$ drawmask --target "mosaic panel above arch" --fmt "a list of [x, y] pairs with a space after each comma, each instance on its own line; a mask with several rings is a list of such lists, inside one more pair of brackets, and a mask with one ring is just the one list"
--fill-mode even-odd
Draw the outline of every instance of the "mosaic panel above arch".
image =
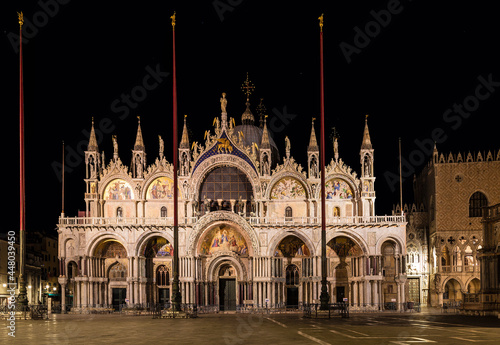
[[326, 199], [345, 200], [353, 198], [354, 194], [350, 185], [345, 181], [341, 179], [330, 179], [325, 185]]
[[274, 184], [270, 194], [271, 199], [285, 200], [290, 199], [301, 199], [306, 198], [306, 194], [305, 190], [303, 186], [297, 179], [290, 177], [284, 177]]
[[126, 258], [127, 254], [126, 250], [122, 244], [114, 240], [105, 240], [99, 244], [96, 248], [94, 252], [94, 257], [111, 258]]
[[[174, 184], [172, 179], [166, 176], [162, 176], [157, 178], [149, 184], [146, 194], [146, 200], [152, 200], [173, 199]], [[178, 186], [178, 195], [181, 199], [181, 190]]]
[[226, 224], [222, 224], [214, 227], [207, 232], [203, 238], [200, 247], [200, 253], [203, 255], [210, 255], [222, 252], [233, 252], [239, 255], [248, 255], [248, 247], [245, 239], [238, 230], [231, 226]]
[[128, 182], [124, 180], [120, 179], [115, 179], [110, 182], [106, 187], [104, 191], [104, 195], [103, 196], [104, 200], [129, 200], [134, 198], [133, 194], [133, 190]]
[[276, 247], [274, 251], [274, 257], [308, 257], [311, 255], [310, 251], [308, 247], [303, 240], [295, 236], [291, 235], [286, 237], [282, 240], [280, 242]]
[[359, 245], [354, 242], [354, 241], [347, 237], [339, 236], [341, 237], [336, 237], [330, 240], [327, 244], [326, 249], [326, 253], [328, 257], [332, 257], [336, 256], [341, 257], [353, 257], [362, 256], [363, 252]]
[[166, 257], [173, 256], [174, 250], [173, 245], [166, 239], [162, 237], [158, 236], [152, 238], [147, 241], [142, 250], [142, 255], [148, 258], [157, 257]]

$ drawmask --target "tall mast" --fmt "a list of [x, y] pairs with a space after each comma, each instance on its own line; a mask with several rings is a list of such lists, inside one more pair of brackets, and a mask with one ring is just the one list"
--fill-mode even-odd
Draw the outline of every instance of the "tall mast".
[[173, 55], [173, 115], [172, 113], [173, 121], [173, 181], [174, 213], [174, 223], [173, 227], [174, 235], [174, 259], [173, 266], [172, 303], [174, 311], [180, 311], [181, 295], [179, 285], [179, 256], [178, 233], [178, 178], [177, 174], [178, 170], [178, 153], [177, 147], [178, 143], [177, 138], [177, 100], [176, 77], [176, 65], [175, 42], [175, 36], [176, 14], [174, 10], [174, 14], [170, 17], [172, 21]]
[[19, 240], [20, 252], [19, 291], [18, 301], [20, 305], [27, 305], [28, 301], [26, 293], [25, 276], [25, 243], [26, 237], [25, 232], [26, 228], [25, 201], [25, 168], [24, 145], [24, 100], [23, 77], [23, 64], [22, 41], [22, 29], [24, 22], [23, 13], [18, 11], [20, 45], [19, 52], [19, 76], [20, 80], [19, 85], [20, 85], [19, 94], [19, 107], [20, 111], [19, 116], [19, 129], [20, 151], [20, 236]]
[[325, 191], [325, 138], [324, 109], [324, 78], [323, 55], [323, 14], [319, 17], [320, 35], [320, 100], [321, 104], [320, 121], [320, 126], [321, 130], [320, 135], [320, 157], [321, 177], [320, 181], [321, 187], [321, 267], [322, 277], [321, 279], [320, 310], [328, 310], [329, 297], [327, 283], [327, 270], [326, 247], [326, 214]]

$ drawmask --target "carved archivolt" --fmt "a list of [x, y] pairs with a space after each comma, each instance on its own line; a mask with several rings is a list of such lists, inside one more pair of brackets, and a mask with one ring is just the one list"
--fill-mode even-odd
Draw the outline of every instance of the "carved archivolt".
[[200, 218], [194, 226], [189, 236], [187, 244], [187, 255], [196, 255], [196, 249], [202, 233], [211, 225], [217, 222], [229, 222], [234, 224], [240, 230], [244, 231], [246, 236], [250, 239], [252, 251], [251, 255], [259, 255], [260, 251], [260, 244], [257, 235], [254, 230], [245, 219], [232, 212], [226, 211], [215, 211], [207, 214]]

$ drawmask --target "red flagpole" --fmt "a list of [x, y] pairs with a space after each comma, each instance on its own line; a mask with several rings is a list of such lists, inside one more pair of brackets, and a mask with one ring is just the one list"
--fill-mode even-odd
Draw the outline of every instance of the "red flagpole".
[[172, 303], [174, 311], [180, 311], [181, 295], [179, 285], [179, 267], [178, 222], [178, 178], [177, 174], [178, 168], [178, 158], [177, 147], [178, 143], [177, 134], [177, 100], [176, 77], [176, 65], [175, 42], [175, 33], [176, 15], [175, 12], [171, 17], [172, 21], [173, 55], [173, 130], [173, 185], [174, 190], [173, 194], [174, 200], [174, 223], [173, 227], [174, 237], [174, 257], [172, 291]]
[[23, 231], [25, 230], [25, 181], [24, 138], [24, 103], [23, 80], [23, 65], [22, 42], [22, 27], [23, 23], [22, 14], [21, 12], [19, 15], [20, 32], [19, 65], [20, 70], [19, 71], [20, 84], [19, 95], [19, 107], [20, 111], [19, 116], [19, 129], [20, 151], [20, 230]]
[[20, 111], [19, 118], [19, 130], [20, 152], [20, 224], [19, 243], [20, 251], [19, 256], [20, 260], [19, 265], [19, 292], [18, 301], [20, 305], [27, 305], [28, 301], [26, 293], [26, 287], [24, 275], [25, 275], [25, 240], [26, 236], [25, 234], [26, 226], [25, 203], [25, 168], [24, 145], [24, 103], [23, 70], [22, 38], [22, 27], [24, 23], [23, 14], [21, 11], [18, 15], [20, 28], [19, 29], [20, 44], [19, 55], [19, 75], [20, 79], [19, 100], [19, 107]]
[[321, 304], [320, 308], [324, 310], [328, 309], [329, 297], [327, 285], [327, 271], [326, 248], [326, 214], [325, 191], [325, 146], [324, 103], [324, 78], [323, 55], [323, 14], [318, 18], [320, 21], [320, 98], [320, 105], [321, 109], [320, 118], [320, 126], [321, 130], [320, 135], [320, 155], [321, 177], [320, 181], [321, 187], [321, 267], [322, 275], [320, 300]]

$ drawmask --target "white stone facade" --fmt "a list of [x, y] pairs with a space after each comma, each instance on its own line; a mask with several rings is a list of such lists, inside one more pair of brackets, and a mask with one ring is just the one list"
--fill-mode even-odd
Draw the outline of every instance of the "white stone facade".
[[[243, 125], [235, 127], [225, 111], [226, 100], [221, 116], [214, 121], [213, 134], [207, 133], [204, 144], [191, 143], [187, 135], [186, 120], [179, 148], [178, 200], [179, 220], [179, 248], [173, 248], [173, 168], [164, 156], [161, 137], [159, 154], [153, 164], [147, 165], [140, 121], [131, 167], [124, 166], [119, 158], [118, 140], [115, 136], [113, 158], [107, 162], [97, 146], [93, 126], [86, 156], [86, 217], [62, 217], [58, 224], [61, 271], [59, 282], [68, 295], [62, 302], [81, 308], [127, 303], [128, 305], [162, 303], [170, 300], [173, 261], [172, 250], [178, 250], [182, 302], [204, 306], [213, 305], [228, 311], [241, 304], [298, 306], [319, 301], [321, 286], [321, 219], [318, 159], [319, 155], [313, 124], [308, 152], [308, 166], [305, 170], [291, 157], [289, 143], [281, 165], [274, 159], [276, 147], [269, 137], [266, 125], [261, 128], [254, 126], [248, 103]], [[328, 285], [331, 303], [347, 299], [354, 307], [367, 308], [400, 307], [406, 300], [406, 224], [403, 216], [375, 216], [374, 211], [375, 196], [373, 167], [374, 157], [366, 121], [360, 156], [362, 174], [358, 175], [338, 157], [338, 151], [326, 168], [326, 182]], [[249, 129], [260, 135], [249, 146], [242, 133]]]

